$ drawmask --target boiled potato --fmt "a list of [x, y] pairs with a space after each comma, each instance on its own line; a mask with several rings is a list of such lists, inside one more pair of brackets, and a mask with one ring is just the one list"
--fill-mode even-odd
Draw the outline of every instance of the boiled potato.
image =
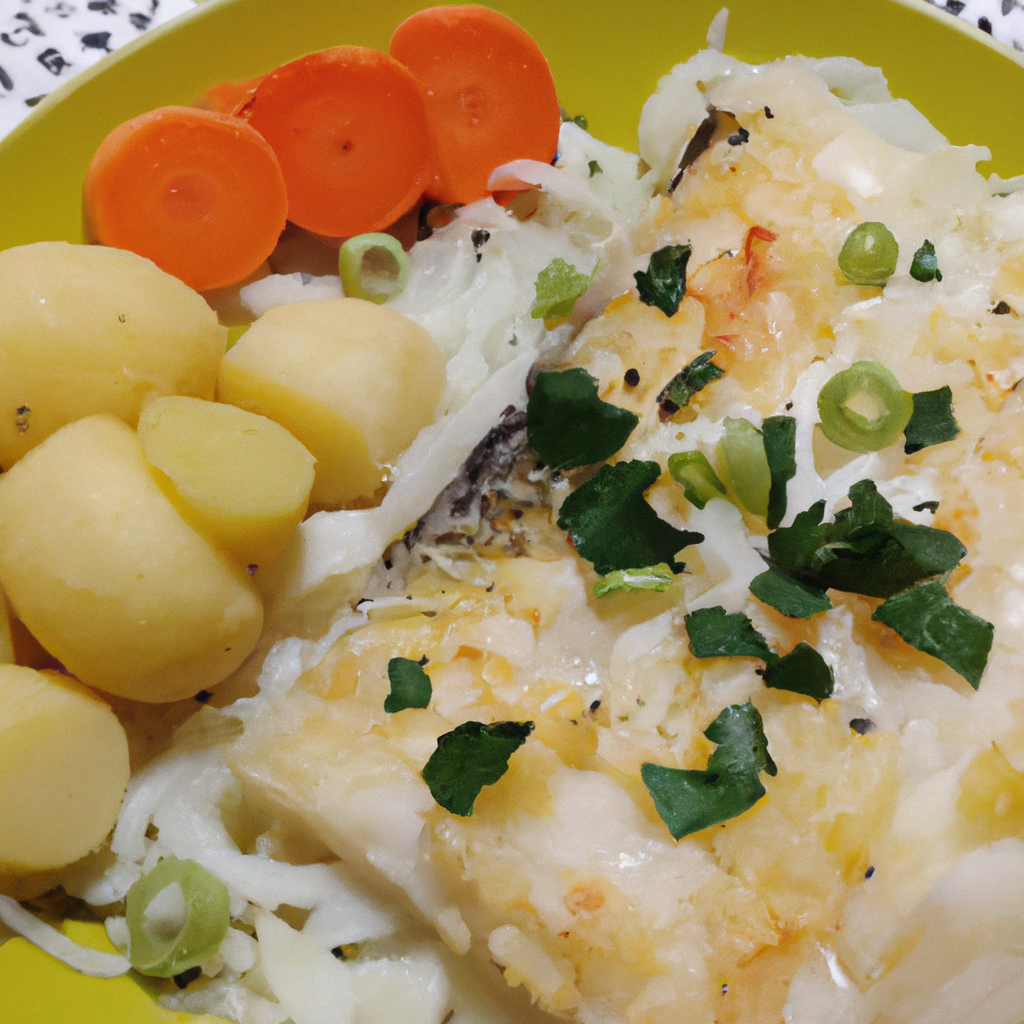
[[137, 431], [147, 458], [158, 473], [158, 483], [188, 522], [245, 566], [261, 567], [271, 564], [305, 513], [314, 477], [314, 457], [285, 429], [273, 421], [234, 406], [181, 396], [166, 396], [149, 402], [141, 414]]
[[117, 695], [150, 702], [174, 701], [211, 687], [235, 669], [254, 648], [262, 627], [262, 603], [245, 572], [231, 568], [205, 538], [186, 523], [153, 479], [135, 431], [110, 415], [84, 418], [59, 430], [0, 477], [0, 581], [17, 615], [50, 653], [86, 684]]
[[14, 665], [1, 665], [0, 670], [0, 878], [62, 867], [84, 856], [101, 843], [114, 826], [129, 777], [128, 742], [124, 731], [110, 707], [79, 683], [63, 676]]
[[318, 460], [311, 502], [320, 506], [340, 505], [372, 494], [384, 481], [388, 469], [424, 426], [432, 422], [446, 381], [445, 356], [424, 329], [395, 311], [364, 300], [343, 298], [325, 301], [301, 303], [271, 309], [244, 334], [223, 360], [218, 385], [218, 399], [270, 417], [293, 433]]
[[12, 632], [12, 625], [8, 606], [5, 597], [0, 592], [0, 664], [12, 664], [16, 662], [14, 640]]
[[6, 469], [63, 425], [93, 413], [108, 412], [135, 426], [144, 398], [150, 394], [184, 394], [212, 400], [220, 361], [226, 348], [226, 332], [201, 296], [145, 259], [127, 251], [59, 242], [41, 242], [0, 251], [0, 361], [0, 466]]

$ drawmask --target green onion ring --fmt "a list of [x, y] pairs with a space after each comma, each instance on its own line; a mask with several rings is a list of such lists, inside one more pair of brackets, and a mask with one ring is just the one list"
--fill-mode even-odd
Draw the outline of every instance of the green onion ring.
[[397, 239], [387, 233], [375, 232], [355, 236], [344, 242], [339, 251], [339, 273], [344, 291], [347, 296], [359, 298], [380, 304], [400, 293], [407, 283], [409, 272], [408, 257]]
[[[129, 932], [128, 958], [137, 972], [149, 976], [169, 978], [202, 964], [216, 954], [229, 926], [229, 897], [224, 882], [192, 860], [181, 860], [172, 856], [161, 861], [148, 873], [134, 883], [126, 895], [126, 919]], [[158, 928], [146, 913], [155, 898], [176, 882], [180, 887], [185, 906], [184, 922], [176, 929]]]
[[[833, 443], [849, 451], [862, 452], [877, 451], [894, 443], [904, 431], [913, 413], [913, 396], [903, 390], [893, 374], [880, 363], [862, 360], [832, 377], [820, 391], [817, 404], [823, 433]], [[851, 408], [849, 402], [862, 395], [877, 407], [877, 416], [867, 417]]]

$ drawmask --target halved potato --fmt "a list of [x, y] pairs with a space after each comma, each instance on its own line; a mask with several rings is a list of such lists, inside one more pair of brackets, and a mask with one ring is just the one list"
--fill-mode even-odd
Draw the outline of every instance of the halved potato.
[[114, 826], [129, 777], [128, 742], [124, 731], [110, 707], [78, 682], [67, 677], [14, 665], [0, 665], [0, 877], [50, 870], [75, 862], [100, 844]]
[[386, 478], [387, 471], [423, 427], [432, 422], [446, 382], [445, 357], [426, 330], [396, 311], [360, 299], [345, 298], [275, 307], [262, 316], [237, 342], [222, 362], [217, 399], [264, 415], [286, 427], [318, 459], [311, 503], [322, 506], [340, 505], [372, 494]]
[[146, 259], [124, 250], [59, 242], [41, 242], [0, 251], [0, 362], [0, 464], [5, 470], [64, 424], [94, 413], [108, 412], [135, 426], [144, 399], [151, 394], [182, 394], [212, 399], [221, 358], [226, 348], [226, 332], [202, 297]]
[[285, 428], [267, 418], [230, 405], [181, 396], [165, 396], [149, 402], [140, 416], [138, 434], [147, 458], [157, 472], [159, 484], [185, 519], [243, 566], [263, 567], [273, 562], [304, 515], [313, 483], [315, 459]]
[[87, 685], [135, 700], [162, 702], [186, 698], [223, 680], [255, 647], [262, 625], [262, 602], [245, 572], [232, 568], [204, 537], [189, 526], [156, 484], [134, 430], [112, 416], [92, 416], [62, 428], [0, 477], [0, 582], [18, 616], [51, 654]]

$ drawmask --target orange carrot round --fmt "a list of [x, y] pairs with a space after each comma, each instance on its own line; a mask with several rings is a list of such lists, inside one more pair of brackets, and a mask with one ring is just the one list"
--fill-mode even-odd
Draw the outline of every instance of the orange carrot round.
[[287, 183], [290, 221], [321, 235], [343, 237], [381, 230], [395, 221], [418, 200], [431, 173], [430, 146], [421, 87], [405, 68], [386, 54], [365, 47], [339, 46], [308, 55], [278, 68], [267, 76], [240, 114], [265, 137], [278, 156]]
[[84, 183], [84, 213], [89, 239], [105, 245], [134, 251], [197, 290], [204, 291], [232, 284], [251, 274], [271, 254], [288, 217], [285, 184], [274, 152], [253, 128], [231, 116], [195, 108], [163, 107], [125, 122], [108, 135], [93, 157]]
[[252, 98], [256, 89], [266, 76], [262, 75], [243, 81], [228, 81], [219, 83], [208, 89], [193, 105], [199, 108], [227, 114], [236, 114]]
[[390, 54], [407, 66], [424, 87], [435, 162], [435, 175], [426, 192], [433, 198], [446, 203], [474, 201], [488, 195], [487, 180], [493, 168], [515, 159], [528, 158], [550, 163], [556, 153], [560, 123], [560, 111], [550, 69], [539, 47], [525, 31], [505, 16], [480, 6], [433, 7], [412, 15], [397, 28], [390, 42]]

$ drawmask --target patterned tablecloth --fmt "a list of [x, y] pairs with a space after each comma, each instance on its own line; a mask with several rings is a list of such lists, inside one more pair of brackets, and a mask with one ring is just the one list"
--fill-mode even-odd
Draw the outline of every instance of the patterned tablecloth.
[[[75, 74], [146, 31], [194, 7], [194, 0], [0, 0], [0, 138], [12, 129], [41, 98]], [[1019, 51], [1024, 51], [1024, 0], [930, 0], [935, 6], [968, 21]]]

